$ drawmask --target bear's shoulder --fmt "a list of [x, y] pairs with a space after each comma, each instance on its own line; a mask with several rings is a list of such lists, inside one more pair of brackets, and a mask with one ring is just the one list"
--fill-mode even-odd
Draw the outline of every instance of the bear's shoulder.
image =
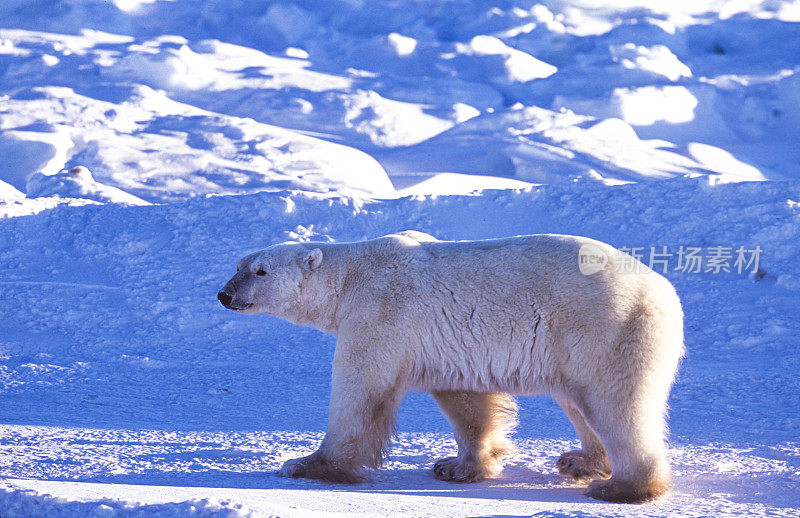
[[407, 230], [401, 232], [390, 234], [377, 239], [374, 241], [387, 245], [392, 248], [399, 248], [416, 247], [424, 243], [434, 242], [438, 242], [439, 240], [428, 234], [419, 231], [411, 230]]

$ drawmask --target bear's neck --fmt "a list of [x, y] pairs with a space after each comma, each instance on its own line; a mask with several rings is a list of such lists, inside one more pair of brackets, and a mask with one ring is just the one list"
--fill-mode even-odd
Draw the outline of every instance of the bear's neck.
[[339, 326], [339, 315], [343, 300], [346, 295], [346, 285], [352, 282], [353, 273], [351, 269], [362, 262], [353, 256], [362, 250], [353, 250], [351, 243], [346, 255], [342, 253], [341, 245], [326, 244], [319, 247], [323, 250], [323, 261], [319, 269], [309, 273], [303, 281], [300, 299], [292, 309], [292, 314], [289, 320], [297, 324], [310, 326], [325, 332], [336, 334]]

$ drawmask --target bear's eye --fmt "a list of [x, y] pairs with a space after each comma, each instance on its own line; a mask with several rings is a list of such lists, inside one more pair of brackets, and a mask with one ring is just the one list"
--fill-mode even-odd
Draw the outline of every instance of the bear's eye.
[[264, 269], [260, 268], [256, 271], [256, 275], [262, 276], [266, 275], [266, 273]]

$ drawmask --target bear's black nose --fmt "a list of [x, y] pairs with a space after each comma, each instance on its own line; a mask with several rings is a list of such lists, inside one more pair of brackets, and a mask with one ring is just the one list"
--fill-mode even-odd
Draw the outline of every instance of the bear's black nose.
[[224, 307], [229, 308], [232, 300], [232, 297], [225, 292], [221, 290], [218, 294], [218, 298]]

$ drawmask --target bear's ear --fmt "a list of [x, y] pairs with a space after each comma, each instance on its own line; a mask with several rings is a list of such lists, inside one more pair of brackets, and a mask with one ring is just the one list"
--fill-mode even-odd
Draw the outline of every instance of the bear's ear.
[[323, 258], [322, 251], [318, 248], [309, 251], [304, 254], [301, 259], [301, 265], [304, 270], [311, 271], [317, 269], [321, 265]]

